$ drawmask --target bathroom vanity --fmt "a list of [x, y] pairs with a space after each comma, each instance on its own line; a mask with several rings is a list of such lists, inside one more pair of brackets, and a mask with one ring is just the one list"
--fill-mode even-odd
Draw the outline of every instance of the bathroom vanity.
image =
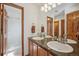
[[[28, 44], [29, 45], [28, 48], [29, 48], [29, 53], [31, 48], [30, 48], [30, 41], [32, 43], [32, 57], [34, 53], [33, 52], [35, 50], [33, 48], [34, 48], [34, 44], [36, 44], [36, 47], [37, 47], [36, 51], [37, 50], [37, 56], [38, 56], [38, 52], [39, 52], [38, 47], [39, 47], [45, 50], [47, 52], [47, 56], [49, 56], [51, 54], [52, 56], [79, 56], [79, 43], [78, 43], [78, 40], [76, 40], [77, 43], [65, 43], [67, 44], [73, 48], [73, 51], [72, 52], [67, 52], [65, 51], [65, 52], [60, 52], [55, 50], [48, 47], [47, 44], [48, 42], [54, 41], [53, 39], [50, 38], [50, 39], [49, 38], [46, 38], [46, 39], [45, 38], [41, 40], [39, 40], [37, 39], [37, 40], [35, 40], [31, 37], [28, 38], [29, 44]], [[63, 47], [60, 48], [59, 49], [61, 49], [61, 48], [66, 49], [66, 48], [63, 48]], [[64, 44], [64, 43], [61, 43], [61, 44]], [[67, 50], [68, 50], [68, 49]]]

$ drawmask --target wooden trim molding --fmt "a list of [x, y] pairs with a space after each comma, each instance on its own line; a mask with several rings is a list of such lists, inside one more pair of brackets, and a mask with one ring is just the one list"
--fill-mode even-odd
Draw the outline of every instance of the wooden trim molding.
[[21, 9], [25, 8], [24, 7], [11, 3], [2, 3], [5, 5], [11, 6], [15, 8]]
[[0, 56], [3, 56], [4, 52], [4, 43], [3, 45], [4, 41], [4, 35], [3, 31], [4, 21], [3, 22], [4, 16], [4, 5], [2, 3], [2, 13], [1, 22], [1, 26], [2, 38], [2, 48], [1, 46], [2, 50], [2, 55]]
[[[10, 6], [18, 9], [21, 10], [21, 21], [22, 25], [21, 23], [22, 31], [21, 30], [22, 34], [21, 36], [23, 37], [21, 38], [22, 40], [22, 56], [24, 56], [24, 7], [11, 3], [1, 3], [3, 6], [4, 9], [4, 5]], [[2, 47], [2, 53], [5, 54], [3, 52], [4, 48]], [[4, 11], [3, 14], [2, 21], [4, 16]], [[3, 46], [5, 44], [1, 45]], [[4, 33], [3, 36], [4, 37]], [[3, 40], [1, 41], [3, 42]], [[3, 39], [4, 39], [5, 38], [3, 38]]]
[[22, 56], [24, 56], [24, 8], [22, 8]]

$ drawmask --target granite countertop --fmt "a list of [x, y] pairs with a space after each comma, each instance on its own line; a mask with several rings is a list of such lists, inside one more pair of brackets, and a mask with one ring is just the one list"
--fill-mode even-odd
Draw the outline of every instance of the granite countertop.
[[39, 46], [44, 49], [48, 51], [49, 51], [50, 54], [57, 56], [79, 56], [79, 41], [77, 40], [76, 39], [77, 43], [78, 44], [68, 44], [73, 47], [74, 51], [70, 53], [65, 53], [59, 52], [49, 48], [47, 45], [48, 42], [53, 40], [51, 39], [44, 39], [39, 41], [31, 39], [33, 38], [31, 37], [29, 37], [29, 41], [30, 39], [31, 41]]

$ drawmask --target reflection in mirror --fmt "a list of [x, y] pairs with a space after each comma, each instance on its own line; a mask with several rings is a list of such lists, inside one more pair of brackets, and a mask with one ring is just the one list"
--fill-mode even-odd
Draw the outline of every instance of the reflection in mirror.
[[54, 35], [58, 37], [59, 35], [59, 21], [56, 19], [54, 19]]
[[63, 19], [61, 19], [61, 37], [63, 37], [65, 32], [65, 26], [64, 23], [65, 25], [65, 20]]
[[51, 36], [53, 36], [53, 32], [52, 34], [53, 30], [53, 18], [52, 17], [48, 17], [47, 15], [47, 34]]
[[68, 35], [67, 38], [72, 39], [78, 39], [79, 41], [79, 10], [75, 11], [72, 12], [67, 14], [67, 31]]
[[58, 37], [63, 37], [63, 36], [65, 32], [64, 33], [65, 28], [64, 30], [65, 27], [64, 25], [65, 23], [65, 18], [64, 20], [65, 12], [63, 11], [61, 12], [55, 16], [54, 17], [54, 35]]

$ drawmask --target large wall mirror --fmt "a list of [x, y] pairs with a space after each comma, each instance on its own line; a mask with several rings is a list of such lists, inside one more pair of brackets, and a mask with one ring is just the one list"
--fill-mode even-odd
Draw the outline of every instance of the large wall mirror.
[[63, 11], [54, 16], [54, 21], [53, 19], [54, 23], [54, 36], [58, 36], [56, 37], [60, 36], [63, 37], [63, 36], [65, 32], [65, 12]]
[[54, 15], [52, 16], [54, 17], [49, 17], [51, 16], [47, 17], [47, 34], [52, 36], [63, 37], [64, 35], [65, 33], [66, 35], [66, 24], [65, 15], [65, 11], [63, 9], [61, 12], [57, 13]]
[[3, 26], [2, 29], [3, 27], [3, 32], [2, 45], [2, 55], [10, 55], [8, 56], [12, 55], [16, 56], [19, 55], [20, 56], [24, 55], [24, 27], [23, 23], [24, 25], [23, 21], [24, 23], [24, 18], [22, 17], [24, 17], [23, 13], [24, 13], [23, 7], [13, 4], [7, 3], [8, 4], [4, 3], [6, 4], [2, 4], [3, 10], [3, 19], [2, 17], [3, 22]]

